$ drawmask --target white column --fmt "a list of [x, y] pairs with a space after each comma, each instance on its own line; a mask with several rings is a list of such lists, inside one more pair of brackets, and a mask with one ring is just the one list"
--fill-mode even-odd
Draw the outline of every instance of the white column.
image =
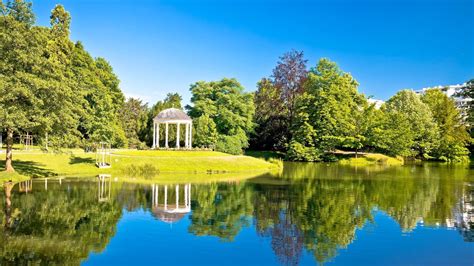
[[166, 122], [165, 133], [165, 148], [168, 148], [168, 122]]
[[187, 122], [185, 125], [185, 147], [187, 150], [188, 146], [188, 142], [189, 144], [188, 139], [189, 129], [189, 125]]
[[152, 148], [155, 149], [156, 147], [156, 124], [153, 120], [153, 144]]
[[157, 136], [156, 147], [159, 148], [160, 146], [159, 141], [160, 143], [160, 123], [157, 123]]
[[193, 123], [189, 124], [189, 148], [192, 149], [193, 147]]
[[177, 131], [176, 135], [177, 133], [176, 140], [176, 148], [178, 148], [179, 150], [180, 146], [180, 124], [178, 121], [177, 126]]

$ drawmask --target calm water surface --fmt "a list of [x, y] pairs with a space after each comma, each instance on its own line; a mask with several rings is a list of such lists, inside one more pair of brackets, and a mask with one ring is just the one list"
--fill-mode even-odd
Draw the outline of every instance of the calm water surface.
[[389, 168], [358, 168], [319, 164], [293, 164], [289, 163], [282, 174], [259, 176], [246, 181], [205, 184], [154, 184], [141, 185], [116, 182], [114, 177], [92, 178], [88, 181], [66, 180], [41, 180], [17, 184], [12, 188], [6, 188], [3, 194], [4, 211], [0, 213], [2, 224], [0, 231], [0, 265], [37, 264], [132, 265], [169, 264], [192, 265], [277, 265], [282, 264], [375, 265], [474, 265], [474, 171], [466, 167], [453, 167], [430, 165]]

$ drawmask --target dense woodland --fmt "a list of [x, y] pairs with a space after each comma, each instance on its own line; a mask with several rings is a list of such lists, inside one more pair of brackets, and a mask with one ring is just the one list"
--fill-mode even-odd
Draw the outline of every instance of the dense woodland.
[[[70, 14], [59, 4], [51, 12], [49, 27], [36, 26], [30, 2], [15, 0], [0, 4], [0, 128], [7, 145], [6, 169], [11, 171], [12, 146], [14, 139], [27, 132], [35, 136], [35, 142], [45, 149], [58, 150], [65, 147], [89, 147], [99, 142], [108, 142], [114, 147], [146, 149], [152, 145], [152, 120], [161, 110], [172, 107], [186, 110], [193, 119], [194, 147], [213, 149], [233, 154], [241, 154], [245, 149], [281, 151], [289, 161], [335, 161], [334, 151], [340, 150], [381, 152], [392, 156], [450, 161], [465, 160], [469, 152], [467, 148], [471, 142], [469, 125], [474, 124], [472, 102], [463, 111], [457, 108], [454, 101], [438, 89], [432, 89], [420, 96], [411, 90], [400, 90], [379, 109], [358, 91], [358, 83], [351, 74], [341, 70], [336, 63], [322, 57], [315, 66], [309, 67], [302, 51], [291, 51], [281, 56], [271, 75], [260, 80], [255, 93], [248, 93], [237, 80], [227, 78], [217, 81], [200, 81], [190, 85], [191, 105], [183, 106], [181, 96], [176, 93], [169, 93], [166, 98], [150, 106], [139, 99], [126, 99], [119, 85], [119, 79], [106, 59], [92, 57], [81, 42], [72, 42], [70, 38]], [[470, 80], [458, 94], [464, 97], [474, 97], [474, 80]]]

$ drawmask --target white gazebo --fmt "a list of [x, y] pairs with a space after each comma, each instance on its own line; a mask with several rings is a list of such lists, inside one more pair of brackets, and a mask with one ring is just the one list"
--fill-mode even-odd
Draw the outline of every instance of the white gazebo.
[[192, 119], [183, 111], [179, 109], [174, 108], [170, 108], [162, 111], [153, 119], [153, 148], [159, 148], [160, 136], [160, 124], [165, 124], [165, 148], [169, 148], [168, 144], [168, 140], [169, 124], [175, 124], [177, 129], [176, 132], [176, 148], [180, 148], [180, 129], [183, 124], [185, 127], [185, 149], [192, 149]]

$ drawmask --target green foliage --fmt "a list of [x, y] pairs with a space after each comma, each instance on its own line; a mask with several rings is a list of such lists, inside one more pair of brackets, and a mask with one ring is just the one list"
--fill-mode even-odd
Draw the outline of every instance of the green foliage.
[[216, 150], [222, 152], [231, 154], [235, 155], [239, 155], [242, 154], [242, 144], [237, 137], [233, 136], [219, 135], [218, 138], [216, 145]]
[[254, 101], [256, 108], [254, 119], [256, 124], [255, 132], [251, 135], [250, 146], [253, 148], [267, 150], [282, 150], [286, 147], [288, 129], [287, 112], [286, 108], [281, 99], [281, 91], [274, 86], [273, 82], [269, 79], [263, 78], [257, 85], [257, 91], [255, 92]]
[[256, 149], [285, 150], [292, 134], [291, 127], [297, 114], [297, 98], [305, 91], [304, 84], [307, 78], [307, 70], [306, 66], [307, 62], [304, 58], [304, 52], [293, 50], [282, 55], [279, 59], [270, 79], [264, 78], [258, 84], [257, 92], [255, 94], [255, 103], [256, 107], [255, 122], [258, 124], [253, 136], [252, 147]]
[[434, 119], [439, 129], [439, 141], [437, 146], [433, 149], [432, 156], [438, 159], [448, 161], [465, 161], [469, 152], [466, 147], [469, 143], [471, 139], [465, 125], [460, 112], [453, 99], [450, 98], [439, 89], [428, 89], [424, 94], [421, 99], [430, 109]]
[[342, 72], [335, 63], [325, 59], [321, 59], [316, 67], [309, 72], [307, 80], [305, 84], [305, 93], [297, 98], [296, 113], [292, 129], [292, 136], [288, 149], [288, 158], [292, 160], [307, 161], [314, 161], [321, 160], [321, 155], [325, 152], [331, 152], [337, 147], [346, 147], [356, 149], [362, 148], [365, 138], [362, 134], [366, 131], [368, 122], [364, 121], [365, 117], [364, 112], [367, 104], [365, 98], [357, 92], [358, 83], [347, 73]]
[[215, 122], [218, 138], [216, 148], [219, 151], [228, 152], [234, 154], [241, 154], [243, 148], [248, 148], [248, 136], [254, 127], [253, 118], [255, 107], [253, 101], [253, 95], [249, 93], [245, 93], [243, 87], [234, 79], [229, 79], [225, 78], [219, 81], [206, 82], [202, 81], [193, 84], [190, 89], [192, 94], [191, 102], [193, 106], [187, 106], [191, 117], [196, 118], [206, 115]]
[[[76, 146], [84, 140], [92, 142], [107, 141], [117, 148], [126, 145], [125, 133], [117, 118], [118, 113], [124, 101], [124, 97], [119, 87], [119, 81], [108, 62], [101, 58], [93, 59], [84, 49], [81, 43], [73, 44], [69, 38], [71, 18], [69, 13], [60, 5], [55, 6], [50, 15], [50, 27], [34, 26], [34, 15], [28, 2], [17, 0], [0, 5], [1, 12], [0, 21], [0, 88], [0, 124], [2, 129], [16, 134], [26, 132], [36, 135], [37, 140], [47, 151], [49, 144], [55, 148]], [[7, 143], [14, 135], [8, 134]], [[7, 164], [11, 157], [7, 156]], [[7, 149], [12, 150], [10, 145]]]
[[211, 120], [208, 114], [204, 114], [193, 121], [195, 130], [194, 131], [194, 146], [198, 147], [211, 148], [215, 148], [218, 138], [216, 127], [216, 125], [212, 119]]
[[384, 129], [385, 141], [384, 146], [387, 152], [396, 155], [412, 157], [425, 157], [429, 155], [437, 145], [439, 137], [438, 127], [434, 121], [432, 114], [428, 106], [422, 102], [419, 96], [414, 92], [410, 90], [402, 90], [388, 100], [383, 109], [385, 114]]
[[119, 115], [121, 122], [122, 127], [128, 140], [128, 148], [136, 148], [143, 147], [143, 145], [139, 139], [139, 133], [146, 129], [148, 114], [148, 109], [146, 104], [143, 104], [141, 100], [133, 98], [129, 98], [124, 104], [120, 110]]

